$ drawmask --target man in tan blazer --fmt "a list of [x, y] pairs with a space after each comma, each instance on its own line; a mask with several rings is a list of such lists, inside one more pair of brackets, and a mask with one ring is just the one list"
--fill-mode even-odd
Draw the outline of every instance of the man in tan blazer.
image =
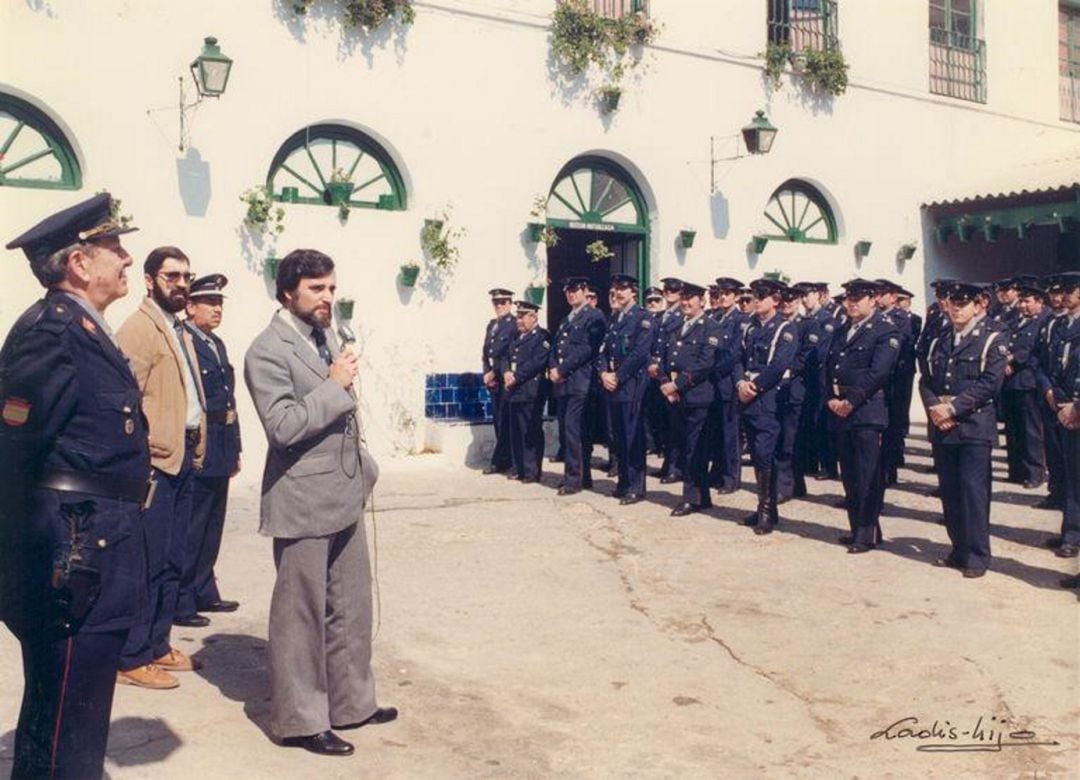
[[314, 250], [295, 250], [282, 260], [277, 277], [277, 298], [284, 305], [250, 347], [245, 358], [245, 380], [268, 440], [260, 514], [260, 534], [272, 537], [277, 577], [270, 606], [269, 649], [273, 731], [283, 745], [301, 747], [320, 755], [349, 755], [354, 747], [330, 731], [388, 722], [397, 717], [397, 709], [377, 707], [371, 661], [372, 599], [370, 570], [362, 510], [379, 471], [361, 442], [352, 382], [357, 372], [357, 359], [350, 349], [341, 351], [329, 326], [336, 283], [332, 259]]
[[209, 620], [199, 615], [175, 616], [180, 576], [186, 565], [187, 533], [191, 515], [195, 470], [200, 468], [204, 450], [205, 406], [199, 373], [194, 368], [194, 350], [190, 334], [175, 316], [185, 308], [192, 276], [188, 258], [179, 248], [166, 246], [152, 250], [144, 264], [144, 278], [148, 295], [117, 332], [118, 343], [129, 360], [142, 394], [143, 411], [147, 419], [152, 467], [152, 496], [142, 521], [147, 557], [149, 596], [143, 618], [131, 628], [121, 658], [117, 682], [148, 688], [176, 688], [180, 682], [169, 672], [194, 670], [192, 660], [170, 644], [170, 631], [176, 617], [185, 625], [207, 625]]

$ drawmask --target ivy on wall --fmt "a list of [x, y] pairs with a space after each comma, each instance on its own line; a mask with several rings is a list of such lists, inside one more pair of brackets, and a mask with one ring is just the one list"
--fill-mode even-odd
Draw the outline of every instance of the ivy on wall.
[[413, 23], [415, 15], [411, 0], [293, 0], [293, 11], [300, 15], [306, 14], [310, 8], [317, 3], [332, 4], [339, 6], [342, 22], [347, 27], [359, 27], [369, 31], [376, 29], [392, 18], [396, 18], [402, 23], [408, 25]]

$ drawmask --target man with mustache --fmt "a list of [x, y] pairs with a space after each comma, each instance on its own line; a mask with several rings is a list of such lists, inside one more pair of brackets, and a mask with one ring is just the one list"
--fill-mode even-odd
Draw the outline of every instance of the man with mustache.
[[116, 334], [143, 394], [143, 410], [147, 420], [152, 467], [152, 494], [142, 520], [146, 542], [149, 594], [143, 619], [130, 630], [122, 655], [116, 682], [151, 689], [176, 688], [180, 683], [170, 672], [194, 671], [194, 662], [170, 643], [171, 627], [175, 621], [182, 625], [205, 626], [210, 622], [204, 616], [176, 614], [181, 577], [186, 565], [188, 532], [191, 519], [195, 471], [201, 468], [205, 449], [205, 402], [190, 333], [176, 316], [185, 309], [193, 276], [187, 256], [178, 247], [164, 246], [152, 250], [144, 263], [144, 281], [148, 295]]

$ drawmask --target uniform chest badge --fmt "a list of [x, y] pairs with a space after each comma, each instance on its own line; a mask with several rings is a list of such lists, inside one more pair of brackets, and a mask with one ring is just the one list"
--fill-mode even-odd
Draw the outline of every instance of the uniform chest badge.
[[135, 427], [133, 420], [129, 418], [125, 420], [124, 431], [126, 435], [132, 435], [134, 431]]
[[894, 338], [889, 338], [888, 343], [891, 348], [895, 349], [899, 349], [899, 343], [898, 339]]
[[25, 399], [10, 397], [5, 399], [2, 411], [2, 416], [6, 425], [13, 427], [18, 427], [26, 423], [31, 409], [31, 404]]
[[785, 342], [792, 342], [793, 340], [793, 335], [790, 333], [785, 332], [783, 335], [783, 338]]
[[716, 337], [709, 337], [707, 340], [710, 345], [713, 346], [717, 346], [719, 343], [719, 339]]
[[824, 328], [827, 332], [831, 332], [833, 331], [835, 326], [831, 324], [826, 324], [825, 323]]
[[1008, 350], [1006, 346], [1004, 345], [998, 345], [998, 350], [1001, 355], [1006, 355], [1008, 354]]
[[651, 328], [652, 326], [652, 321], [646, 318], [642, 320], [642, 328], [647, 329]]
[[81, 321], [82, 327], [90, 333], [96, 335], [97, 331], [97, 325], [88, 317], [84, 316]]
[[819, 339], [819, 337], [815, 334], [810, 334], [808, 337], [809, 342], [813, 344], [814, 344], [818, 343]]

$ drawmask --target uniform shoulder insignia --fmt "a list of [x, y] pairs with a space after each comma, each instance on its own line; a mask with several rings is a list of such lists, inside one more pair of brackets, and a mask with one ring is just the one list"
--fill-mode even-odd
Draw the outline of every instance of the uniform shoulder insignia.
[[1001, 344], [998, 345], [998, 350], [1000, 354], [1004, 355], [1008, 355], [1008, 349], [1005, 345]]
[[834, 331], [835, 327], [834, 325], [830, 323], [825, 323], [824, 328], [827, 332], [831, 332]]
[[899, 340], [893, 337], [889, 337], [888, 342], [889, 346], [894, 349], [899, 349]]
[[818, 343], [819, 339], [818, 335], [814, 334], [810, 334], [808, 337], [809, 342], [812, 343]]
[[30, 402], [24, 399], [13, 397], [9, 397], [4, 400], [2, 411], [2, 418], [5, 424], [11, 427], [19, 427], [27, 422], [31, 408]]
[[81, 323], [82, 327], [90, 333], [96, 335], [97, 331], [97, 326], [92, 319], [86, 316], [82, 316]]
[[719, 339], [716, 337], [710, 336], [707, 340], [709, 344], [713, 346], [717, 346], [719, 343]]
[[544, 348], [550, 348], [550, 346], [549, 342], [545, 339], [542, 343]]
[[652, 328], [652, 322], [649, 318], [644, 318], [641, 322], [642, 328], [647, 329]]
[[789, 332], [784, 332], [782, 335], [784, 341], [789, 342], [793, 341], [793, 335]]

